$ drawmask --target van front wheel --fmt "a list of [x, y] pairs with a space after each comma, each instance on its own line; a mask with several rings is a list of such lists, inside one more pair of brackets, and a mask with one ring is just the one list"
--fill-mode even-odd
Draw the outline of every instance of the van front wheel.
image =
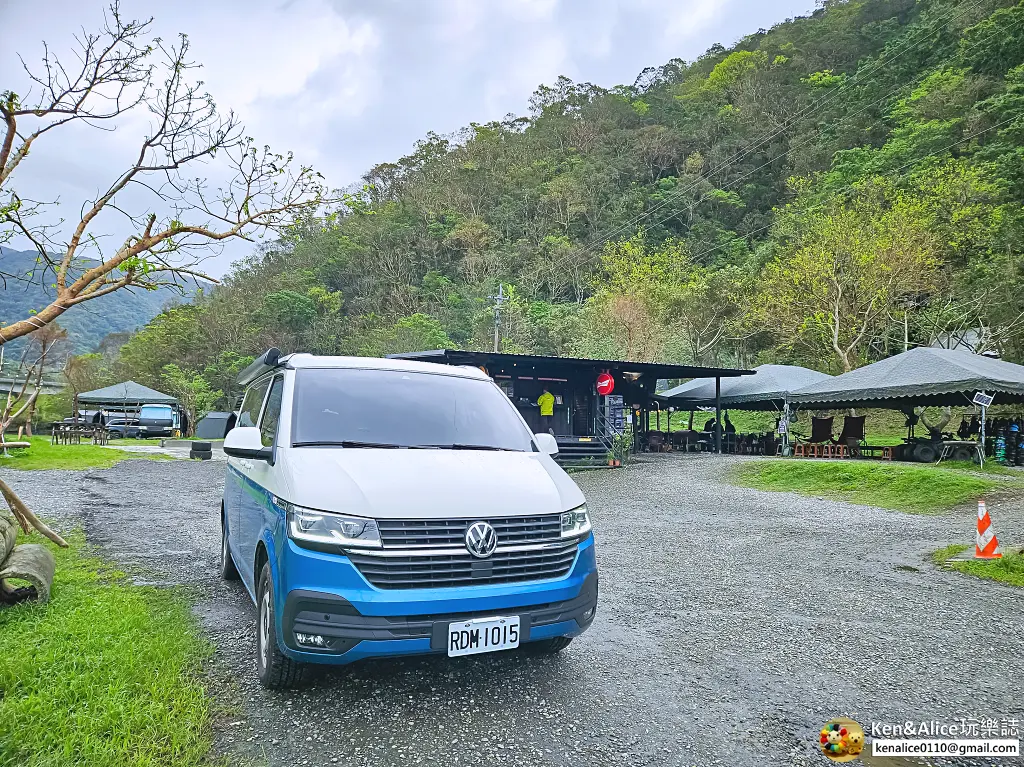
[[222, 546], [220, 568], [220, 573], [223, 580], [230, 581], [235, 581], [239, 580], [240, 576], [229, 549], [227, 526], [222, 514]]
[[303, 673], [303, 665], [283, 655], [279, 647], [276, 632], [273, 585], [269, 563], [264, 563], [259, 577], [258, 600], [257, 651], [257, 666], [259, 681], [267, 689], [284, 689], [292, 686], [301, 681]]

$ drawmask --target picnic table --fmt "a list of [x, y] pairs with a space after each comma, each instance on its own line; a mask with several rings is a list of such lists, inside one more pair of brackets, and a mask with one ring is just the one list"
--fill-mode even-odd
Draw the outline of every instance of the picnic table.
[[93, 443], [99, 445], [107, 445], [109, 438], [109, 432], [105, 426], [88, 424], [61, 423], [63, 424], [54, 424], [51, 439], [51, 444], [61, 444], [65, 445], [74, 444], [81, 444], [82, 438], [92, 439]]

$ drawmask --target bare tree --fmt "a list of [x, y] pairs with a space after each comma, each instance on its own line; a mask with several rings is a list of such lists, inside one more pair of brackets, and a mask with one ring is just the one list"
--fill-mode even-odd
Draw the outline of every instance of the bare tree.
[[[307, 166], [296, 166], [291, 155], [279, 155], [247, 138], [234, 112], [221, 113], [194, 74], [197, 65], [188, 59], [189, 39], [183, 34], [172, 45], [148, 37], [152, 21], [124, 20], [116, 3], [110, 7], [100, 32], [77, 35], [74, 65], [59, 59], [46, 46], [39, 71], [23, 63], [29, 90], [22, 96], [10, 89], [0, 93], [0, 244], [20, 236], [38, 252], [36, 267], [29, 276], [5, 270], [0, 258], [0, 278], [29, 280], [52, 286], [52, 301], [40, 311], [0, 329], [0, 345], [42, 327], [76, 305], [125, 288], [155, 289], [166, 285], [181, 289], [185, 279], [207, 279], [199, 266], [221, 243], [236, 238], [250, 240], [289, 225], [295, 217], [315, 211], [326, 200], [322, 177]], [[141, 114], [149, 115], [149, 126], [129, 167], [115, 177], [100, 195], [81, 204], [77, 224], [53, 214], [56, 201], [32, 200], [18, 193], [14, 184], [17, 169], [64, 127], [77, 124], [100, 130], [124, 129]], [[118, 214], [131, 232], [119, 245], [107, 248], [97, 222], [100, 213]], [[218, 185], [195, 173], [198, 167], [209, 163], [224, 166], [230, 180]], [[129, 210], [140, 198], [146, 200], [138, 210]]]
[[32, 423], [38, 403], [38, 399], [47, 362], [61, 343], [67, 340], [68, 334], [66, 330], [55, 322], [40, 328], [29, 335], [36, 348], [38, 355], [34, 373], [34, 382], [35, 396], [27, 409], [25, 420], [25, 432], [27, 436], [32, 436]]
[[[8, 427], [28, 410], [34, 408], [39, 394], [39, 379], [36, 371], [41, 371], [47, 354], [63, 336], [63, 330], [57, 327], [56, 332], [51, 328], [45, 328], [45, 334], [34, 338], [40, 351], [38, 356], [33, 355], [33, 345], [26, 345], [20, 361], [17, 373], [12, 381], [0, 411], [0, 448], [4, 457], [8, 457], [7, 444], [4, 436]], [[6, 501], [16, 521], [27, 534], [33, 528], [60, 546], [67, 547], [65, 540], [35, 516], [17, 496], [7, 483], [0, 479], [0, 493]], [[3, 597], [4, 584], [0, 582], [0, 597]], [[30, 384], [35, 378], [37, 383], [30, 391]], [[17, 380], [22, 380], [21, 387], [17, 387]]]
[[[247, 138], [234, 112], [222, 113], [194, 75], [197, 65], [188, 58], [189, 39], [181, 34], [172, 45], [149, 36], [152, 20], [124, 20], [115, 1], [98, 33], [83, 32], [75, 38], [75, 62], [55, 56], [45, 44], [41, 68], [34, 69], [22, 62], [27, 81], [23, 93], [10, 89], [0, 90], [0, 244], [19, 238], [27, 240], [38, 254], [30, 274], [19, 274], [0, 263], [0, 281], [25, 280], [51, 289], [51, 301], [41, 309], [0, 329], [0, 345], [45, 327], [74, 306], [123, 289], [156, 289], [168, 285], [183, 291], [185, 279], [215, 281], [202, 272], [200, 263], [230, 239], [251, 240], [287, 227], [297, 216], [311, 215], [326, 201], [322, 177], [307, 166], [296, 166], [291, 155], [279, 155]], [[139, 139], [131, 162], [93, 199], [86, 199], [72, 219], [62, 218], [56, 200], [36, 200], [19, 193], [15, 185], [17, 171], [69, 125], [101, 130], [128, 130], [148, 115], [149, 128]], [[0, 419], [0, 431], [34, 404], [39, 389], [28, 390], [36, 367], [30, 367], [18, 392], [9, 394]], [[26, 533], [32, 526], [61, 545], [67, 545], [23, 504], [1, 479], [0, 490]], [[116, 215], [131, 234], [110, 248], [102, 225]], [[218, 185], [196, 171], [206, 165], [221, 165], [226, 181]]]

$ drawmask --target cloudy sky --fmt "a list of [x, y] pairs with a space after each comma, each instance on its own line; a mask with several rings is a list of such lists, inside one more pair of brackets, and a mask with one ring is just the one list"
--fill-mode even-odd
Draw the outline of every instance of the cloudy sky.
[[[122, 0], [122, 13], [136, 17], [155, 16], [154, 33], [169, 38], [181, 31], [189, 34], [195, 59], [203, 64], [202, 77], [220, 106], [233, 108], [243, 119], [249, 134], [279, 150], [292, 150], [301, 162], [314, 165], [334, 187], [348, 186], [373, 165], [403, 156], [429, 131], [449, 133], [473, 121], [484, 122], [526, 112], [530, 94], [540, 83], [551, 83], [560, 75], [605, 86], [631, 82], [645, 66], [657, 66], [673, 58], [693, 59], [717, 41], [727, 45], [746, 34], [813, 10], [813, 0], [181, 0], [163, 3]], [[38, 147], [15, 175], [16, 188], [39, 198], [60, 195], [65, 217], [76, 215], [80, 204], [119, 173], [140, 126], [128, 125], [111, 135], [89, 130], [68, 131]], [[57, 53], [68, 51], [75, 32], [98, 27], [105, 3], [92, 0], [0, 0], [0, 89], [24, 93], [26, 84], [16, 54], [31, 63], [39, 60], [44, 39]], [[204, 266], [219, 275], [250, 246], [240, 242]], [[120, 239], [125, 233], [121, 222], [108, 217], [104, 230]]]

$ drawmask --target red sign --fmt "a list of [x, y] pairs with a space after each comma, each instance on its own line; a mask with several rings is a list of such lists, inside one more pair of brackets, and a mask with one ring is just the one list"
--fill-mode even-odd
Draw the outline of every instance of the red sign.
[[596, 386], [598, 394], [603, 395], [610, 395], [614, 390], [614, 378], [608, 373], [606, 372], [601, 374], [597, 377]]

